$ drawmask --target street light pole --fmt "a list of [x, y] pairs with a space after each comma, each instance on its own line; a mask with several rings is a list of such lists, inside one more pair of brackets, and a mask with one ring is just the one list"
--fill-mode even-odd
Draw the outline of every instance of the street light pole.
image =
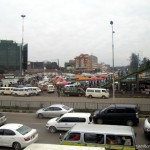
[[23, 69], [23, 52], [24, 38], [24, 19], [26, 16], [25, 15], [21, 15], [22, 19], [22, 40], [20, 54], [20, 75], [23, 75], [24, 74]]
[[113, 87], [112, 85], [113, 89], [113, 101], [115, 98], [115, 90], [114, 77], [114, 40], [113, 35], [115, 32], [113, 30], [113, 21], [110, 21], [110, 23], [112, 27], [112, 66], [113, 80]]

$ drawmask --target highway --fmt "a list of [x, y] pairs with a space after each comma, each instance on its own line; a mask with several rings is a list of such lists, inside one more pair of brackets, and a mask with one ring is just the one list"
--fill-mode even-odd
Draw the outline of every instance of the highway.
[[[40, 119], [36, 118], [34, 113], [11, 113], [6, 112], [8, 113], [4, 113], [7, 117], [8, 118], [7, 123], [20, 123], [25, 124], [33, 128], [37, 129], [39, 134], [39, 138], [38, 143], [44, 143], [55, 144], [59, 144], [59, 136], [60, 132], [58, 132], [54, 134], [52, 134], [48, 131], [45, 128], [46, 122], [50, 119]], [[145, 119], [141, 118], [138, 126], [134, 127], [135, 133], [136, 131], [136, 136], [137, 146], [139, 147], [143, 146], [149, 142], [149, 139], [146, 138], [143, 132], [143, 123]], [[10, 148], [6, 148], [0, 147], [1, 150], [10, 150]], [[62, 132], [60, 133], [65, 134], [65, 132]]]

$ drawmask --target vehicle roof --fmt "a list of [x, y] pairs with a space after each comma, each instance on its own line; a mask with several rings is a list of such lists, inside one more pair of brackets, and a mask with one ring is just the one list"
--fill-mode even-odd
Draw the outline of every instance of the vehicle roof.
[[96, 147], [82, 146], [77, 146], [67, 145], [63, 145], [49, 144], [44, 144], [34, 143], [30, 145], [25, 148], [24, 150], [49, 150], [47, 149], [54, 150], [59, 150], [57, 149], [66, 150], [105, 150], [105, 148], [103, 147]]
[[62, 107], [66, 105], [61, 104], [53, 104], [48, 107]]
[[113, 133], [111, 134], [121, 135], [119, 134], [128, 135], [132, 135], [134, 134], [133, 129], [133, 128], [129, 126], [113, 125], [105, 125], [89, 124], [84, 124], [84, 129], [82, 124], [77, 124], [70, 130], [73, 132], [85, 132], [85, 131], [89, 133], [100, 133], [105, 134], [109, 134]]
[[88, 113], [84, 113], [80, 112], [69, 112], [71, 113], [67, 113], [62, 116], [65, 117], [86, 117], [84, 116], [88, 117], [92, 114]]
[[87, 89], [100, 90], [107, 90], [104, 88], [87, 88]]
[[4, 129], [11, 129], [15, 130], [21, 127], [22, 126], [24, 125], [22, 124], [13, 123], [9, 123], [7, 124], [6, 124], [0, 127], [1, 130], [1, 128]]
[[135, 104], [112, 104], [108, 107], [118, 107], [122, 108], [120, 107], [133, 108], [137, 108], [139, 106]]

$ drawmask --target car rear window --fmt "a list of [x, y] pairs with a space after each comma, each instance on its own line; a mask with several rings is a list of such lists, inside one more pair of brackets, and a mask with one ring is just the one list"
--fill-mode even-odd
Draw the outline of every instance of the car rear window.
[[25, 125], [24, 125], [17, 129], [17, 130], [20, 134], [24, 135], [28, 133], [33, 129]]

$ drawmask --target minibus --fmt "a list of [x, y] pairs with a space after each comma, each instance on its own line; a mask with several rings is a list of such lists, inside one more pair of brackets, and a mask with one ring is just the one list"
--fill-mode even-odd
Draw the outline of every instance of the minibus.
[[13, 91], [13, 88], [15, 87], [0, 87], [0, 94], [3, 95], [11, 95]]
[[23, 150], [61, 150], [59, 149], [64, 150], [107, 150], [105, 148], [101, 147], [96, 147], [98, 148], [94, 147], [82, 147], [84, 146], [80, 147], [72, 146], [61, 145], [51, 144], [34, 143], [30, 145]]
[[82, 146], [86, 146], [103, 147], [107, 149], [114, 150], [136, 150], [136, 142], [135, 133], [132, 127], [126, 126], [108, 125], [104, 125], [88, 124], [84, 124], [84, 127], [82, 124], [78, 124], [74, 126], [62, 137], [60, 133], [60, 140], [61, 140], [60, 144], [65, 145]]
[[109, 98], [109, 93], [106, 89], [102, 88], [88, 88], [87, 87], [85, 96], [90, 98], [94, 97], [99, 98]]
[[12, 95], [17, 96], [30, 96], [31, 95], [31, 91], [26, 87], [21, 87], [23, 88], [14, 88], [12, 94]]

